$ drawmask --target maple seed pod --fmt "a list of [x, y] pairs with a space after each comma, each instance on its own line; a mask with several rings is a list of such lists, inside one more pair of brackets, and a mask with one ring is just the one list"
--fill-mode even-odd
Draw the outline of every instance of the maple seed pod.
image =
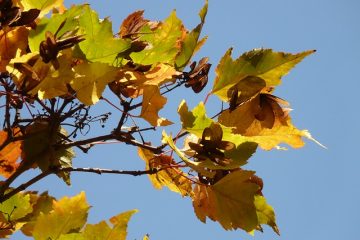
[[191, 87], [194, 92], [197, 93], [201, 92], [202, 90], [206, 85], [208, 81], [208, 75], [211, 65], [212, 64], [207, 63], [209, 58], [205, 57], [200, 60], [198, 65], [196, 65], [196, 61], [195, 61], [190, 65], [190, 69], [191, 69], [189, 73], [184, 72], [184, 78], [186, 82], [184, 86], [188, 88]]

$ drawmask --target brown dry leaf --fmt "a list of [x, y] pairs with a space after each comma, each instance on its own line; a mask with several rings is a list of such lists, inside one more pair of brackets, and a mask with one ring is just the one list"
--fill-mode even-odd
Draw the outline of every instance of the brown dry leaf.
[[[22, 150], [22, 141], [16, 141], [8, 144], [3, 148], [0, 151], [0, 175], [6, 178], [10, 176], [13, 172], [14, 173], [19, 166], [18, 160], [21, 154]], [[8, 137], [8, 133], [6, 131], [2, 130], [1, 132], [0, 130], [0, 145], [1, 147], [3, 143], [4, 144]], [[14, 128], [13, 133], [16, 137], [21, 135], [19, 129], [15, 129]]]
[[[170, 167], [155, 173], [157, 174], [148, 175], [151, 182], [156, 189], [160, 189], [164, 186], [168, 187], [172, 191], [176, 192], [184, 196], [192, 196], [192, 182], [187, 178], [185, 173], [178, 168], [174, 167]], [[139, 148], [138, 151], [139, 156], [146, 162], [146, 170], [161, 168], [167, 167], [176, 164], [173, 159], [169, 156], [165, 155], [155, 155], [150, 151], [145, 149]]]
[[17, 27], [11, 29], [5, 28], [0, 30], [0, 72], [2, 72], [6, 71], [6, 67], [12, 58], [14, 58], [18, 49], [22, 52], [25, 52], [27, 47], [29, 30], [25, 27]]
[[120, 37], [125, 38], [131, 38], [138, 33], [139, 33], [139, 31], [143, 26], [149, 22], [149, 20], [144, 19], [143, 16], [144, 10], [138, 10], [140, 11], [136, 11], [128, 16], [129, 17], [125, 18], [121, 25], [119, 33]]

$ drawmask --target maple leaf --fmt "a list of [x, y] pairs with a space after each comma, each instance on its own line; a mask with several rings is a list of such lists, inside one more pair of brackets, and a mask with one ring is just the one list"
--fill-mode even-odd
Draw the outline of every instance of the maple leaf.
[[24, 7], [24, 10], [37, 9], [41, 10], [39, 17], [41, 17], [45, 15], [54, 8], [64, 7], [63, 6], [63, 0], [55, 0], [51, 1], [47, 0], [21, 0], [20, 4]]
[[158, 63], [167, 63], [173, 66], [176, 56], [180, 50], [180, 40], [183, 34], [184, 28], [181, 21], [177, 18], [175, 10], [173, 11], [168, 18], [161, 23], [159, 25], [156, 29], [152, 30], [149, 26], [145, 25], [141, 30], [141, 35], [138, 40], [148, 43], [148, 47], [140, 52], [134, 52], [130, 54], [132, 61], [137, 64], [146, 65], [150, 65]]
[[67, 197], [62, 198], [58, 201], [53, 200], [53, 210], [47, 213], [40, 214], [37, 220], [33, 230], [33, 235], [35, 239], [58, 239], [62, 234], [66, 234], [75, 231], [79, 231], [85, 224], [87, 219], [88, 211], [90, 207], [86, 200], [85, 193], [81, 192], [80, 194], [71, 198]]
[[32, 236], [33, 230], [36, 223], [38, 217], [42, 214], [48, 214], [52, 209], [53, 211], [53, 202], [57, 200], [56, 199], [48, 194], [48, 192], [45, 192], [39, 195], [35, 193], [29, 193], [32, 207], [33, 211], [24, 218], [21, 219], [21, 222], [25, 223], [21, 228], [22, 233], [23, 233], [27, 236]]
[[87, 105], [92, 105], [98, 102], [107, 84], [115, 80], [117, 74], [118, 68], [107, 65], [109, 64], [99, 62], [87, 63], [85, 62], [74, 67], [75, 74], [76, 74], [75, 78], [70, 83], [71, 87], [77, 92], [77, 98], [82, 102]]
[[[67, 85], [75, 78], [75, 73], [72, 69], [71, 64], [72, 66], [72, 58], [68, 54], [64, 54], [57, 58], [60, 68], [56, 69], [52, 66], [46, 65], [48, 67], [48, 71], [44, 78], [33, 88], [27, 93], [34, 95], [38, 94], [39, 99], [49, 99], [67, 94], [68, 93], [68, 89]], [[33, 68], [34, 72], [37, 68]], [[42, 60], [40, 63], [41, 64]]]
[[159, 110], [163, 108], [163, 107], [166, 103], [167, 99], [160, 94], [160, 91], [158, 86], [148, 85], [143, 88], [143, 102], [140, 116], [150, 123], [153, 126], [166, 126], [172, 124], [172, 122], [164, 118], [160, 118], [158, 115]]
[[[14, 141], [16, 142], [11, 142], [5, 146], [0, 150], [0, 175], [1, 175], [7, 178], [8, 177], [13, 173], [14, 173], [19, 166], [18, 160], [21, 154], [22, 148], [22, 141]], [[3, 130], [1, 131], [0, 132], [0, 146], [2, 146], [8, 138], [8, 132]], [[20, 136], [20, 130], [16, 128], [12, 130], [14, 136]]]
[[142, 72], [129, 68], [124, 68], [118, 71], [117, 79], [109, 84], [109, 86], [113, 93], [118, 96], [123, 95], [126, 97], [136, 98], [144, 94], [144, 90], [143, 89], [146, 85], [157, 86], [159, 87], [164, 84], [169, 82], [173, 82], [175, 76], [179, 76], [181, 73], [179, 72], [173, 67], [167, 64], [162, 64], [160, 63], [147, 72]]
[[207, 37], [202, 38], [199, 42], [199, 38], [204, 24], [207, 13], [208, 7], [208, 0], [206, 0], [205, 4], [201, 10], [200, 9], [199, 16], [201, 21], [190, 33], [186, 32], [186, 36], [183, 39], [181, 43], [181, 50], [175, 59], [176, 69], [181, 70], [188, 64], [192, 57], [201, 47], [205, 42], [207, 39]]
[[273, 207], [268, 204], [267, 203], [265, 197], [264, 197], [260, 195], [255, 195], [255, 200], [254, 202], [258, 219], [259, 224], [266, 224], [272, 227], [273, 231], [279, 235], [280, 235], [280, 232], [276, 224], [275, 214], [274, 211]]
[[286, 104], [286, 102], [269, 94], [260, 94], [253, 99], [239, 106], [234, 111], [226, 110], [219, 117], [219, 122], [228, 127], [233, 127], [233, 133], [240, 134], [248, 137], [249, 141], [257, 142], [262, 149], [269, 150], [277, 146], [281, 143], [285, 143], [295, 148], [301, 148], [304, 144], [302, 137], [305, 137], [318, 143], [317, 141], [313, 139], [307, 130], [300, 130], [293, 126], [287, 110], [282, 108], [279, 104]]
[[[22, 152], [23, 166], [28, 168], [33, 167], [39, 167], [42, 171], [46, 171], [53, 167], [72, 167], [72, 160], [75, 154], [72, 148], [62, 149], [55, 149], [54, 146], [57, 143], [62, 140], [61, 135], [68, 136], [64, 128], [60, 128], [56, 131], [52, 131], [47, 121], [39, 120], [33, 124], [27, 127], [25, 133], [28, 137], [23, 141], [23, 150]], [[70, 186], [70, 172], [59, 172], [57, 175], [63, 179]]]
[[168, 187], [172, 191], [179, 193], [183, 196], [187, 196], [192, 194], [192, 182], [188, 179], [186, 174], [182, 170], [175, 166], [176, 164], [174, 160], [170, 156], [164, 155], [155, 155], [150, 151], [145, 149], [139, 148], [138, 151], [139, 156], [145, 161], [146, 165], [146, 170], [166, 168], [154, 174], [148, 175], [151, 182], [156, 189], [160, 189], [164, 186]]
[[28, 41], [29, 30], [25, 27], [15, 27], [17, 28], [7, 29], [1, 29], [0, 32], [0, 72], [5, 72], [7, 64], [11, 61], [11, 59], [15, 57], [18, 50], [23, 53], [25, 53], [27, 47]]
[[[87, 5], [79, 5], [77, 6], [73, 6], [69, 9], [62, 13], [55, 13], [51, 15], [51, 18], [43, 17], [39, 22], [36, 29], [31, 30], [29, 34], [29, 47], [32, 52], [39, 52], [39, 48], [42, 41], [46, 40], [46, 32], [57, 33], [57, 36], [62, 36], [74, 31], [80, 27], [78, 19], [84, 12]], [[59, 29], [60, 25], [62, 27]]]
[[28, 214], [32, 212], [32, 207], [30, 203], [30, 195], [25, 193], [19, 193], [14, 195], [10, 198], [0, 204], [0, 214], [4, 216], [6, 220], [7, 219], [11, 221], [15, 221], [24, 217]]
[[216, 73], [217, 75], [213, 86], [212, 93], [218, 96], [221, 100], [225, 101], [229, 100], [228, 92], [230, 88], [237, 84], [248, 76], [258, 77], [264, 80], [267, 87], [272, 87], [280, 84], [281, 78], [285, 75], [298, 63], [307, 56], [315, 52], [314, 50], [307, 51], [296, 54], [285, 53], [281, 52], [274, 52], [270, 49], [255, 49], [244, 54], [234, 61], [231, 56], [232, 49], [229, 49], [222, 58], [216, 69]]
[[[182, 128], [187, 131], [195, 135], [201, 139], [204, 129], [208, 127], [213, 123], [215, 123], [215, 121], [209, 118], [206, 114], [206, 110], [203, 102], [201, 102], [191, 111], [189, 111], [186, 103], [183, 99], [178, 108], [178, 112], [180, 116], [182, 124]], [[227, 127], [221, 124], [220, 123], [223, 133], [223, 140], [231, 142], [238, 146], [247, 142], [254, 142], [247, 137], [239, 134], [234, 134], [231, 127]]]
[[247, 180], [255, 173], [251, 171], [239, 170], [227, 175], [213, 185], [209, 186], [200, 185], [196, 185], [194, 189], [193, 205], [196, 215], [202, 222], [206, 222], [206, 217], [208, 217], [214, 221], [218, 221], [226, 230], [234, 230], [240, 228], [248, 232], [255, 230], [259, 224], [255, 205], [254, 203], [255, 195], [259, 188], [259, 186]]
[[110, 218], [111, 227], [106, 221], [102, 221], [96, 224], [87, 224], [83, 232], [80, 234], [82, 238], [75, 238], [75, 239], [98, 240], [96, 239], [119, 240], [126, 240], [127, 232], [127, 226], [129, 221], [131, 217], [134, 213], [138, 212], [138, 210], [134, 209], [117, 215]]
[[119, 34], [122, 38], [128, 38], [135, 39], [140, 33], [141, 28], [149, 22], [149, 20], [144, 19], [143, 16], [144, 10], [140, 10], [134, 12], [124, 19], [120, 27]]
[[0, 204], [0, 238], [6, 238], [21, 227], [24, 224], [18, 221], [29, 215], [32, 211], [31, 203], [30, 194], [20, 192], [14, 195], [5, 201]]
[[106, 18], [99, 22], [98, 14], [91, 9], [89, 5], [84, 5], [84, 13], [79, 17], [78, 21], [84, 32], [86, 39], [80, 43], [79, 42], [79, 47], [82, 52], [78, 54], [81, 58], [81, 55], [85, 56], [87, 60], [94, 62], [99, 62], [113, 64], [118, 54], [127, 50], [131, 45], [130, 41], [123, 39], [113, 37], [112, 26], [111, 22]]

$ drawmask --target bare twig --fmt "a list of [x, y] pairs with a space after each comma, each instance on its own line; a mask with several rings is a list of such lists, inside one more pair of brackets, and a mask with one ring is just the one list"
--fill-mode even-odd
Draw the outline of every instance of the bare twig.
[[48, 176], [48, 175], [55, 174], [62, 172], [84, 172], [100, 174], [113, 174], [128, 175], [137, 176], [151, 174], [155, 174], [164, 169], [160, 168], [159, 169], [155, 168], [148, 170], [133, 170], [135, 171], [129, 170], [116, 170], [112, 169], [90, 168], [81, 168], [65, 167], [67, 168], [50, 169], [47, 171], [43, 172], [17, 187], [16, 188], [1, 196], [0, 197], [0, 203], [4, 202], [5, 201], [21, 191], [23, 191], [35, 183]]

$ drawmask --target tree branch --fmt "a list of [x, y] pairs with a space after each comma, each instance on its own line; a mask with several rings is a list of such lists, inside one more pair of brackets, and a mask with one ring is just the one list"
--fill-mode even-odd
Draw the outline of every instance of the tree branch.
[[23, 191], [35, 183], [48, 176], [48, 175], [55, 174], [62, 172], [83, 172], [101, 174], [113, 174], [128, 175], [137, 176], [150, 174], [155, 174], [164, 169], [165, 168], [158, 168], [160, 169], [155, 168], [141, 171], [142, 170], [115, 170], [111, 169], [91, 168], [81, 168], [65, 167], [67, 168], [50, 169], [47, 171], [43, 172], [36, 176], [31, 179], [25, 183], [22, 184], [16, 188], [5, 194], [1, 196], [0, 197], [0, 203], [4, 202], [5, 201], [21, 191]]

